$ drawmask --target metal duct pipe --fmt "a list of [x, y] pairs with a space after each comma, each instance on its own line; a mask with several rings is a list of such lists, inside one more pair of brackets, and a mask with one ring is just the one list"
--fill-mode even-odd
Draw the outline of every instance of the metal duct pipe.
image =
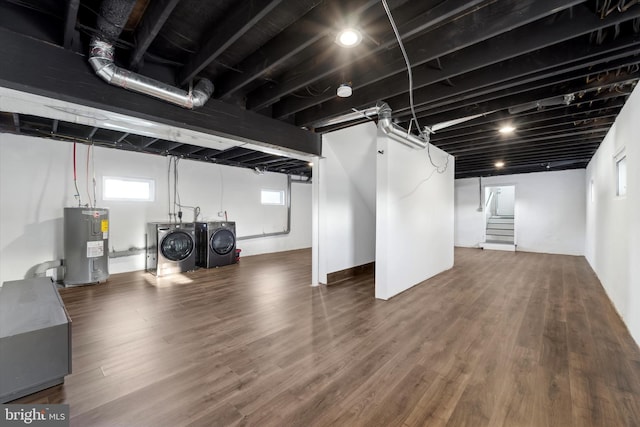
[[91, 42], [91, 49], [89, 62], [98, 76], [110, 84], [160, 99], [190, 109], [201, 107], [205, 104], [212, 94], [214, 89], [213, 85], [208, 79], [200, 79], [191, 92], [180, 89], [116, 66], [113, 61], [114, 49], [112, 44], [94, 38]]
[[380, 104], [373, 107], [371, 107], [364, 110], [351, 112], [340, 116], [324, 120], [314, 123], [314, 128], [321, 128], [344, 123], [354, 121], [365, 118], [372, 119], [377, 116], [380, 110]]
[[116, 66], [114, 62], [114, 43], [124, 26], [135, 3], [131, 0], [106, 0], [101, 3], [100, 16], [97, 23], [101, 36], [92, 38], [90, 45], [90, 53], [89, 62], [98, 76], [110, 84], [160, 99], [190, 109], [201, 107], [205, 104], [213, 93], [214, 85], [207, 79], [200, 79], [192, 90], [186, 91]]
[[388, 104], [384, 102], [379, 102], [375, 107], [371, 107], [361, 111], [356, 111], [333, 118], [322, 121], [314, 124], [315, 129], [349, 122], [365, 118], [373, 119], [377, 114], [378, 118], [378, 128], [386, 135], [394, 140], [410, 147], [422, 149], [426, 148], [429, 142], [428, 133], [426, 133], [427, 139], [425, 140], [412, 134], [403, 128], [392, 122], [392, 111]]
[[428, 133], [426, 133], [428, 139], [424, 140], [414, 135], [403, 128], [392, 122], [391, 117], [392, 109], [385, 103], [379, 104], [378, 123], [378, 128], [389, 137], [394, 140], [410, 147], [422, 149], [426, 148], [429, 143]]

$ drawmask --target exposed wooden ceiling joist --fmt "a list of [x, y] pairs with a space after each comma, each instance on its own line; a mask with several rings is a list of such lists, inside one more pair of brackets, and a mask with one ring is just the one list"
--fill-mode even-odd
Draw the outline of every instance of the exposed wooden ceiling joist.
[[136, 31], [136, 44], [130, 59], [130, 65], [133, 70], [138, 70], [145, 54], [153, 41], [156, 37], [171, 14], [181, 0], [155, 0], [148, 5], [145, 13]]
[[[567, 41], [589, 33], [594, 29], [607, 28], [630, 19], [625, 15], [611, 15], [604, 20], [600, 20], [584, 5], [578, 5], [572, 14], [564, 13], [552, 22], [548, 20], [537, 21], [483, 42], [452, 53], [441, 58], [442, 69], [424, 66], [415, 72], [414, 85], [415, 91], [445, 80], [464, 75], [477, 70], [497, 64], [494, 68], [511, 71], [509, 65], [501, 65], [505, 61], [512, 60], [509, 64], [517, 64], [521, 61], [530, 62], [541, 61], [547, 64], [555, 65], [551, 60], [546, 60], [545, 55], [550, 54], [564, 63], [613, 50], [630, 44], [620, 41], [608, 43], [603, 47], [585, 44], [583, 40]], [[309, 100], [288, 98], [274, 107], [276, 116], [286, 116], [304, 108], [309, 108], [296, 114], [296, 123], [301, 126], [307, 126], [324, 117], [341, 114], [350, 110], [373, 104], [378, 100], [384, 100], [394, 105], [399, 97], [406, 104], [407, 77], [404, 72], [359, 89], [355, 83], [356, 89], [353, 96], [345, 100], [339, 100], [323, 97], [315, 97]], [[638, 40], [638, 35], [628, 38], [631, 43]], [[317, 107], [309, 107], [323, 101], [329, 101]], [[536, 51], [533, 55], [521, 56]], [[636, 12], [640, 17], [640, 9]], [[576, 48], [581, 52], [573, 52]], [[606, 45], [612, 45], [609, 50]], [[538, 51], [547, 48], [542, 52]]]
[[[116, 43], [115, 62], [170, 85], [188, 89], [186, 83], [204, 77], [212, 80], [216, 88], [212, 99], [201, 110], [187, 111], [151, 98], [106, 85], [89, 70], [85, 56], [89, 39], [96, 34], [101, 0], [29, 0], [7, 0], [0, 4], [0, 54], [4, 58], [0, 73], [0, 85], [158, 123], [249, 143], [241, 149], [211, 143], [209, 148], [160, 138], [145, 148], [152, 137], [100, 128], [92, 134], [92, 141], [105, 146], [283, 172], [310, 170], [306, 162], [254, 151], [255, 142], [300, 153], [321, 154], [320, 133], [357, 124], [360, 120], [314, 129], [313, 124], [384, 100], [390, 104], [394, 121], [416, 133], [416, 123], [410, 123], [409, 89], [406, 65], [380, 0], [223, 0], [208, 3], [183, 0], [140, 1]], [[455, 121], [431, 136], [431, 142], [457, 155], [456, 177], [583, 167], [640, 78], [640, 3], [627, 1], [622, 8], [597, 0], [479, 0], [470, 2], [433, 0], [387, 0], [412, 66], [415, 108], [420, 126]], [[84, 139], [93, 131], [82, 125], [41, 120], [18, 114], [21, 133]], [[360, 45], [348, 50], [335, 44], [336, 33], [344, 26], [356, 27], [364, 37]], [[512, 122], [519, 129], [510, 137], [498, 136], [495, 129], [505, 122]], [[354, 95], [345, 99], [335, 97], [338, 84], [350, 82]], [[508, 155], [507, 166], [499, 170], [492, 167], [492, 156]], [[17, 132], [10, 112], [2, 115], [2, 128]], [[569, 156], [549, 165], [549, 155]]]
[[271, 12], [274, 8], [280, 4], [283, 0], [261, 0], [237, 5], [219, 26], [214, 27], [211, 32], [203, 36], [204, 44], [202, 48], [195, 54], [191, 57], [186, 65], [180, 73], [179, 79], [182, 85], [186, 84], [191, 80], [210, 63], [254, 26], [258, 22]]

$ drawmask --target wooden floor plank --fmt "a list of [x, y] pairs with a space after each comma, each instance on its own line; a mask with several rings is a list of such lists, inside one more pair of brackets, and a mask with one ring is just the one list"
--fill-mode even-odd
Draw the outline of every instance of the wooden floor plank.
[[142, 272], [112, 275], [106, 284], [60, 290], [73, 322], [73, 372], [63, 384], [17, 400], [24, 403], [69, 403], [73, 426], [285, 426], [599, 426], [640, 426], [640, 352], [584, 257], [457, 248], [455, 267], [387, 301], [375, 300], [373, 276], [358, 276], [331, 287], [310, 288], [311, 255], [309, 250], [245, 257], [236, 265], [161, 278]]

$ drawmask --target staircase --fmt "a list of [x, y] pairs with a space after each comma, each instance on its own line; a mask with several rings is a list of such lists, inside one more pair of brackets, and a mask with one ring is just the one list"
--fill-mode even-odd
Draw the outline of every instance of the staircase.
[[514, 216], [503, 216], [495, 215], [488, 218], [486, 228], [486, 237], [485, 242], [481, 244], [482, 249], [487, 249], [511, 251], [515, 251], [514, 228]]
[[514, 216], [493, 216], [488, 219], [486, 227], [486, 243], [503, 243], [514, 244]]

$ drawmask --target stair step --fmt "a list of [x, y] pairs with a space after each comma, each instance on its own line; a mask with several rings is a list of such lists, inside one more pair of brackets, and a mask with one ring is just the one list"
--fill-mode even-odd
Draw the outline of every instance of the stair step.
[[493, 215], [492, 218], [497, 218], [510, 219], [514, 219], [514, 216], [512, 215]]
[[504, 243], [502, 242], [510, 243], [514, 243], [514, 239], [513, 236], [490, 235], [486, 235], [486, 241], [492, 243]]
[[512, 218], [502, 218], [490, 217], [487, 222], [490, 223], [495, 223], [512, 224], [514, 223], [514, 219]]
[[489, 223], [487, 226], [487, 228], [498, 229], [508, 229], [513, 230], [514, 228], [514, 224], [512, 223]]
[[510, 251], [515, 252], [516, 248], [514, 244], [510, 243], [496, 242], [487, 242], [489, 241], [480, 244], [480, 246], [484, 249], [495, 250]]
[[499, 229], [487, 228], [486, 233], [488, 235], [512, 236], [514, 236], [514, 231], [512, 228], [511, 230]]

